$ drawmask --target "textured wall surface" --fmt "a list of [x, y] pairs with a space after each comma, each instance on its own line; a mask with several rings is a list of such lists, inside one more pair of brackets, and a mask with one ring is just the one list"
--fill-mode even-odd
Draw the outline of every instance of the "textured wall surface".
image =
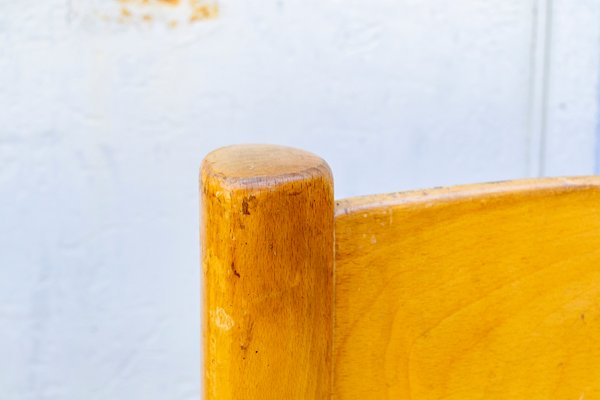
[[597, 120], [600, 0], [461, 0], [457, 1], [409, 0], [221, 0], [218, 4], [199, 1], [34, 0], [0, 1], [0, 391], [0, 399], [124, 399], [198, 399], [200, 388], [200, 332], [197, 168], [203, 155], [214, 147], [237, 142], [268, 142], [296, 146], [317, 152], [329, 161], [335, 174], [337, 197], [422, 187], [553, 174], [588, 174], [597, 171]]

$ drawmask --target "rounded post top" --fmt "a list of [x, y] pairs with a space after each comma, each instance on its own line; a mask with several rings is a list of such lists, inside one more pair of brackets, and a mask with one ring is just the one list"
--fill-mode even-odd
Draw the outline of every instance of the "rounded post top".
[[319, 178], [332, 181], [331, 171], [327, 163], [321, 158], [309, 152], [289, 147], [274, 145], [248, 144], [228, 146], [213, 151], [206, 156], [202, 164], [201, 173], [203, 181], [216, 180], [222, 185], [233, 188], [267, 186], [300, 180]]
[[202, 165], [201, 176], [201, 236], [204, 291], [204, 386], [206, 400], [267, 399], [329, 399], [331, 390], [333, 371], [334, 209], [333, 182], [329, 167], [324, 160], [308, 152], [287, 147], [268, 145], [239, 145], [218, 149], [207, 155]]

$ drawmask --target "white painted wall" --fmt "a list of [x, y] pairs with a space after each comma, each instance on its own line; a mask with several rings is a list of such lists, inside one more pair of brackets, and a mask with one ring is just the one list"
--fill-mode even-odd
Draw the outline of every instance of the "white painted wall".
[[[221, 0], [219, 18], [187, 24], [188, 10], [156, 6], [147, 10], [129, 2], [135, 16], [120, 22], [116, 0], [0, 0], [0, 394], [1, 399], [124, 399], [198, 399], [200, 388], [198, 226], [197, 168], [204, 154], [215, 147], [238, 142], [270, 142], [302, 147], [324, 156], [335, 171], [337, 197], [413, 188], [551, 174], [589, 174], [596, 168], [600, 0], [457, 0]], [[178, 19], [177, 28], [167, 26], [171, 17]], [[138, 20], [150, 12], [153, 22]]]

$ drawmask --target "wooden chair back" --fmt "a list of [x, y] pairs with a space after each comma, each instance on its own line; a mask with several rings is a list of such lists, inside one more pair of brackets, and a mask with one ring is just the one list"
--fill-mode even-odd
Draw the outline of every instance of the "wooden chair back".
[[202, 216], [201, 231], [204, 289], [204, 387], [205, 399], [447, 399], [600, 399], [600, 179], [595, 177], [524, 180], [352, 198], [334, 201], [332, 172], [322, 159], [304, 151], [275, 146], [252, 145], [225, 147], [206, 156], [201, 171]]

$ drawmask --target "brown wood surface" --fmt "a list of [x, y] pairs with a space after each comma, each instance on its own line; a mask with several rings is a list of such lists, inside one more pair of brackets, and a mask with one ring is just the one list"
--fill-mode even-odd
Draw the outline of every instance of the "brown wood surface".
[[468, 400], [473, 399], [600, 399], [600, 178], [588, 178], [527, 180], [347, 199], [338, 201], [336, 211], [336, 259], [334, 358], [334, 399]]
[[309, 153], [284, 147], [255, 145], [222, 148], [208, 155], [203, 163], [201, 171], [202, 199], [202, 220], [201, 227], [204, 288], [204, 398], [213, 400], [294, 399], [327, 399], [331, 394], [333, 299], [333, 190], [331, 173], [325, 161]]
[[275, 146], [237, 146], [221, 149], [208, 155], [202, 166], [202, 237], [204, 284], [204, 387], [206, 399], [402, 399], [406, 400], [533, 399], [600, 399], [600, 177], [566, 178], [515, 181], [342, 199], [334, 205], [331, 173], [323, 160], [306, 152]]

